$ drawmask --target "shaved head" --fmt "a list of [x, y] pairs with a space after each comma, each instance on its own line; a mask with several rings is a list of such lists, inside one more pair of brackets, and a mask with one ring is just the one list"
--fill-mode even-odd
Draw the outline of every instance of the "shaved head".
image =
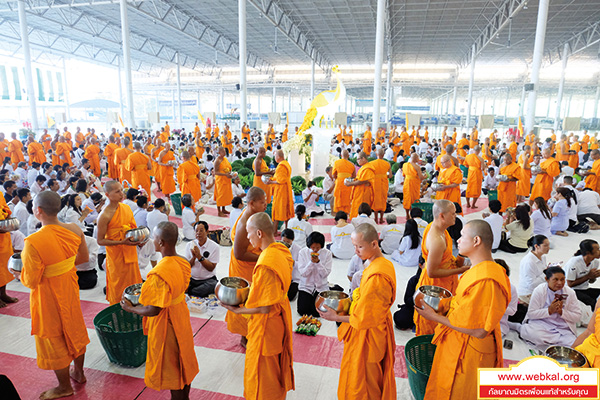
[[284, 153], [283, 150], [279, 149], [281, 150], [277, 150], [275, 154], [281, 159], [285, 158], [284, 157]]
[[550, 158], [551, 154], [551, 150], [550, 148], [546, 148], [542, 150], [542, 156], [545, 158]]
[[182, 155], [181, 153], [182, 158], [186, 159], [186, 160], [190, 158], [190, 153], [186, 150], [182, 151]]
[[368, 157], [368, 155], [363, 151], [361, 151], [358, 156], [358, 158], [362, 158], [367, 159]]
[[442, 200], [438, 200], [434, 201], [433, 209], [433, 213], [434, 219], [438, 217], [439, 217], [440, 214], [444, 213], [449, 212], [456, 209], [455, 205], [451, 201], [444, 199], [440, 199]]
[[480, 238], [482, 243], [485, 248], [491, 251], [493, 243], [493, 232], [489, 223], [481, 219], [477, 219], [468, 222], [465, 226], [465, 236], [469, 236], [473, 238], [478, 237]]
[[247, 224], [248, 231], [250, 227], [262, 232], [267, 236], [274, 236], [274, 230], [273, 223], [271, 219], [267, 213], [261, 212], [262, 213], [257, 213], [253, 215], [248, 219]]
[[359, 235], [362, 241], [369, 243], [380, 240], [376, 229], [370, 224], [362, 223], [355, 228], [354, 234]]
[[178, 228], [176, 224], [172, 222], [168, 221], [163, 221], [158, 224], [155, 229], [154, 232], [155, 237], [169, 245], [176, 246], [178, 239]]
[[441, 163], [451, 162], [451, 159], [449, 155], [443, 155], [440, 161], [441, 161]]
[[447, 154], [452, 154], [454, 151], [454, 146], [452, 144], [448, 144], [446, 147], [446, 150]]
[[265, 191], [261, 188], [256, 186], [253, 186], [249, 188], [249, 189], [246, 197], [248, 202], [253, 201], [260, 200], [266, 197], [266, 195]]
[[377, 151], [377, 155], [379, 158], [383, 158], [384, 154], [384, 150], [385, 149], [381, 148]]
[[348, 159], [349, 157], [349, 153], [347, 149], [344, 149], [342, 152], [342, 158], [344, 159]]
[[140, 142], [136, 141], [133, 144], [134, 149], [137, 150], [141, 151], [142, 150], [142, 146]]
[[34, 208], [40, 208], [46, 216], [55, 217], [61, 209], [61, 198], [56, 192], [49, 190], [40, 192], [35, 198], [34, 201]]
[[121, 184], [116, 180], [113, 180], [106, 182], [104, 186], [104, 191], [108, 193], [109, 192], [111, 192], [117, 189], [117, 187], [121, 188]]
[[123, 143], [125, 147], [128, 147], [130, 143], [130, 139], [127, 137], [126, 136], [123, 140]]

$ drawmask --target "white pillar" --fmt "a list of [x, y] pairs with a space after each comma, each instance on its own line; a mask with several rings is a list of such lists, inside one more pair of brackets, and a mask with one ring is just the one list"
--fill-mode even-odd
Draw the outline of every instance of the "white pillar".
[[[118, 67], [118, 87], [119, 99], [120, 111], [120, 115], [122, 119], [125, 119], [126, 117], [124, 113], [123, 95], [122, 90], [122, 83], [121, 62], [121, 57], [117, 55]], [[157, 108], [158, 106], [158, 99], [157, 101]]]
[[507, 89], [505, 105], [504, 112], [504, 123], [505, 125], [507, 120], [508, 106], [510, 91], [510, 87], [507, 88]]
[[456, 111], [457, 95], [457, 85], [456, 82], [453, 91], [453, 106], [452, 111], [453, 109], [453, 115], [456, 115]]
[[380, 119], [381, 89], [381, 80], [383, 57], [383, 51], [385, 27], [385, 14], [386, 0], [377, 0], [376, 38], [375, 41], [375, 62], [374, 81], [373, 104], [373, 121], [372, 132], [376, 132], [379, 127]]
[[444, 114], [447, 115], [448, 115], [449, 110], [450, 94], [448, 91], [446, 95], [446, 100]]
[[540, 0], [539, 3], [537, 23], [532, 65], [530, 78], [530, 82], [534, 85], [533, 90], [529, 92], [528, 101], [527, 113], [526, 117], [524, 134], [527, 134], [532, 130], [535, 123], [535, 116], [538, 85], [539, 83], [539, 75], [543, 54], [547, 21], [548, 14], [549, 0]]
[[39, 128], [37, 114], [35, 93], [33, 81], [33, 76], [29, 43], [28, 28], [24, 0], [18, 0], [18, 11], [21, 40], [21, 44], [23, 51], [27, 92], [28, 100], [29, 104], [33, 131], [37, 132]]
[[473, 90], [474, 78], [475, 67], [476, 55], [476, 47], [474, 43], [472, 46], [472, 56], [470, 70], [470, 75], [468, 95], [467, 102], [467, 111], [465, 128], [468, 130], [470, 123], [471, 114], [472, 108]]
[[178, 106], [177, 111], [178, 109], [178, 119], [180, 128], [181, 128], [183, 123], [182, 110], [182, 105], [181, 86], [180, 65], [180, 57], [179, 52], [176, 52], [177, 70], [176, 68], [177, 80], [177, 94]]
[[132, 79], [130, 45], [129, 41], [130, 37], [130, 32], [128, 23], [127, 8], [127, 0], [120, 0], [121, 25], [122, 37], [122, 46], [125, 72], [126, 90], [126, 94], [128, 109], [128, 118], [126, 118], [126, 124], [131, 128], [129, 129], [135, 128], [135, 117], [133, 95]]
[[565, 43], [563, 54], [561, 74], [560, 77], [558, 91], [556, 111], [554, 126], [554, 130], [557, 131], [560, 122], [561, 108], [564, 89], [565, 77], [568, 60], [568, 56], [567, 54], [569, 47], [568, 43]]
[[315, 86], [315, 61], [313, 58], [311, 61], [311, 75], [310, 88], [309, 103], [311, 102], [314, 96]]
[[70, 107], [68, 90], [67, 75], [66, 64], [64, 56], [62, 60], [63, 68], [63, 80], [65, 95], [66, 113], [67, 117], [67, 121], [71, 121]]
[[522, 91], [519, 108], [519, 117], [523, 117], [524, 106], [525, 100], [525, 88], [523, 85]]
[[581, 118], [584, 118], [585, 113], [585, 109], [587, 100], [585, 96], [584, 95], [582, 110], [581, 114]]
[[173, 120], [175, 120], [176, 116], [175, 118], [176, 113], [175, 106], [175, 90], [171, 90], [171, 95], [172, 93], [171, 99], [172, 117]]
[[392, 97], [391, 92], [391, 87], [393, 70], [393, 66], [391, 56], [388, 59], [387, 72], [386, 95], [386, 119], [387, 123], [386, 124], [388, 131], [391, 127], [391, 98]]
[[288, 93], [288, 110], [286, 111], [290, 112], [292, 108], [292, 90], [291, 87]]
[[246, 0], [238, 0], [238, 10], [239, 14], [238, 19], [239, 41], [239, 56], [240, 78], [240, 125], [247, 121], [247, 93], [246, 70], [246, 4]]
[[202, 112], [201, 105], [200, 90], [198, 90], [197, 93], [197, 111], [198, 111]]
[[[484, 91], [483, 101], [482, 110], [481, 114], [486, 114], [485, 110], [486, 102], [486, 97], [487, 97], [485, 92]], [[477, 116], [477, 111], [476, 114]]]
[[569, 96], [567, 106], [567, 110], [565, 116], [565, 117], [569, 117], [570, 113], [570, 109], [573, 95], [572, 92]]
[[598, 82], [598, 84], [595, 97], [594, 107], [593, 118], [597, 118], [598, 114], [598, 108], [600, 97], [600, 82]]
[[272, 112], [276, 112], [276, 88], [277, 87], [273, 86], [272, 101]]
[[[219, 112], [221, 115], [222, 117], [225, 113], [224, 94], [224, 89], [222, 86], [220, 89], [220, 103]], [[216, 123], [216, 121], [212, 122], [215, 123]]]

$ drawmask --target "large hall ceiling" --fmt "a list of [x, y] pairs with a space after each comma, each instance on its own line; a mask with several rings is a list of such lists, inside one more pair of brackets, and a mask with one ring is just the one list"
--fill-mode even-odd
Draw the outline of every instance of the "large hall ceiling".
[[[465, 67], [473, 43], [478, 42], [489, 27], [499, 23], [494, 19], [506, 8], [513, 17], [506, 18], [500, 33], [489, 38], [478, 56], [478, 63], [486, 64], [531, 63], [539, 2], [535, 0], [387, 0], [385, 52], [391, 56], [394, 64], [419, 65], [426, 64]], [[376, 0], [247, 0], [247, 41], [249, 73], [270, 75], [275, 67], [291, 65], [309, 65], [312, 56], [316, 61], [317, 68], [327, 71], [335, 64], [372, 66], [374, 58]], [[238, 66], [238, 0], [133, 0], [128, 2], [133, 68], [138, 71], [155, 75], [173, 70], [178, 52], [184, 70], [193, 70], [201, 74], [219, 76], [224, 68]], [[89, 60], [103, 64], [117, 65], [122, 54], [119, 0], [25, 0], [32, 47], [34, 51]], [[558, 61], [563, 44], [588, 28], [584, 47], [580, 41], [572, 47], [585, 48], [571, 57], [584, 60], [598, 60], [600, 35], [600, 0], [550, 0], [545, 46], [545, 64]], [[0, 42], [18, 54], [20, 35], [16, 0], [0, 0]]]

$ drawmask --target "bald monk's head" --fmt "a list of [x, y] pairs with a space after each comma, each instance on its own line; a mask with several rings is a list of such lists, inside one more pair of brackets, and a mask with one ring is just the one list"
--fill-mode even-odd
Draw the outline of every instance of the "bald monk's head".
[[478, 155], [480, 153], [481, 149], [482, 148], [478, 145], [476, 145], [473, 149], [475, 153], [476, 154]]
[[452, 144], [448, 144], [445, 149], [447, 154], [451, 155], [452, 154], [454, 153], [454, 146]]
[[504, 161], [504, 163], [508, 165], [512, 163], [513, 162], [512, 155], [510, 153], [506, 153], [503, 157]]
[[531, 147], [530, 145], [526, 145], [523, 147], [523, 151], [527, 153], [531, 151]]
[[246, 198], [247, 200], [248, 208], [252, 214], [263, 212], [267, 209], [267, 201], [266, 194], [262, 188], [254, 186], [248, 190]]
[[544, 159], [546, 159], [550, 158], [552, 154], [550, 148], [546, 148], [542, 150], [542, 155]]
[[130, 139], [127, 137], [126, 136], [123, 140], [123, 147], [129, 147], [130, 143]]
[[122, 187], [119, 182], [115, 180], [107, 181], [104, 186], [104, 190], [108, 199], [109, 199], [110, 203], [114, 204], [122, 201], [124, 197]]
[[458, 241], [458, 245], [459, 253], [465, 256], [469, 257], [475, 254], [489, 254], [491, 259], [491, 251], [493, 243], [493, 233], [490, 225], [486, 221], [479, 219], [467, 222], [461, 233], [461, 237]]
[[361, 166], [367, 163], [368, 161], [368, 155], [363, 151], [361, 151], [358, 156], [357, 159], [358, 164]]
[[114, 143], [115, 141], [115, 139], [113, 135], [110, 135], [109, 137], [109, 141], [110, 143]]
[[274, 234], [275, 230], [271, 218], [264, 211], [253, 215], [249, 218], [246, 224], [247, 236], [252, 246], [260, 248], [263, 250], [267, 248], [270, 244], [274, 242]]
[[592, 159], [596, 160], [600, 158], [600, 151], [597, 149], [593, 149], [595, 150], [592, 150], [590, 155]]
[[185, 160], [189, 160], [190, 158], [190, 153], [186, 150], [184, 150], [181, 154], [182, 158]]
[[373, 259], [381, 255], [381, 251], [379, 247], [379, 238], [376, 229], [370, 224], [359, 224], [351, 235], [352, 242], [355, 248], [355, 252], [362, 260]]
[[176, 224], [172, 222], [168, 221], [163, 221], [158, 224], [154, 230], [154, 239], [155, 251], [160, 252], [163, 256], [163, 257], [176, 254], [170, 254], [169, 250], [174, 251], [177, 244], [178, 238], [178, 228]]
[[219, 156], [225, 157], [226, 155], [226, 151], [224, 147], [220, 147], [219, 146], [218, 151]]
[[382, 159], [384, 155], [384, 150], [385, 149], [381, 148], [377, 151], [377, 155], [378, 159]]
[[275, 152], [275, 159], [277, 163], [279, 163], [285, 159], [283, 150], [280, 149]]
[[266, 156], [266, 149], [263, 147], [259, 147], [258, 152], [258, 157], [263, 158]]
[[342, 152], [342, 158], [348, 160], [349, 158], [349, 153], [347, 149], [344, 149]]
[[444, 230], [450, 226], [454, 225], [456, 216], [456, 208], [453, 202], [444, 199], [434, 201], [434, 204], [432, 210], [433, 211], [434, 223]]
[[133, 144], [133, 148], [137, 151], [141, 152], [142, 150], [142, 146], [140, 142], [136, 141]]
[[410, 158], [410, 162], [413, 163], [418, 163], [420, 159], [417, 153], [412, 153]]
[[444, 169], [447, 168], [449, 168], [452, 164], [452, 160], [450, 156], [446, 154], [447, 155], [443, 155], [440, 161], [441, 164]]
[[61, 197], [55, 192], [50, 190], [39, 192], [35, 198], [33, 203], [35, 216], [42, 222], [48, 218], [55, 218], [60, 210], [61, 208]]

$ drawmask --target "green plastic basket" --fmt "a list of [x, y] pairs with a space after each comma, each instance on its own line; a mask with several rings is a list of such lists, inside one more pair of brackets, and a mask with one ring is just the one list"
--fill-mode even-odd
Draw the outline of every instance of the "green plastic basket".
[[182, 197], [181, 193], [175, 193], [170, 195], [171, 203], [174, 211], [177, 216], [181, 216], [182, 214], [182, 210], [181, 197]]
[[434, 335], [422, 335], [411, 339], [406, 343], [405, 350], [405, 357], [408, 374], [408, 380], [412, 393], [416, 400], [423, 400], [425, 395], [427, 384], [433, 363], [436, 346], [431, 343]]
[[[272, 219], [272, 203], [269, 203], [265, 211]], [[283, 221], [279, 221], [277, 229], [280, 230], [282, 227], [284, 223]]]
[[143, 317], [135, 314], [124, 311], [118, 303], [99, 312], [93, 320], [96, 332], [104, 349], [107, 354], [110, 361], [117, 364], [130, 367], [137, 367], [141, 365], [146, 361], [147, 349], [147, 338], [143, 333]]
[[468, 167], [464, 165], [460, 165], [460, 169], [462, 173], [464, 178], [467, 178], [468, 176]]
[[422, 219], [428, 222], [432, 222], [433, 220], [433, 203], [421, 203], [417, 202], [412, 204], [411, 207], [420, 209], [423, 211], [423, 215]]
[[497, 200], [498, 198], [498, 194], [497, 190], [488, 190], [488, 199], [489, 201], [493, 200]]

